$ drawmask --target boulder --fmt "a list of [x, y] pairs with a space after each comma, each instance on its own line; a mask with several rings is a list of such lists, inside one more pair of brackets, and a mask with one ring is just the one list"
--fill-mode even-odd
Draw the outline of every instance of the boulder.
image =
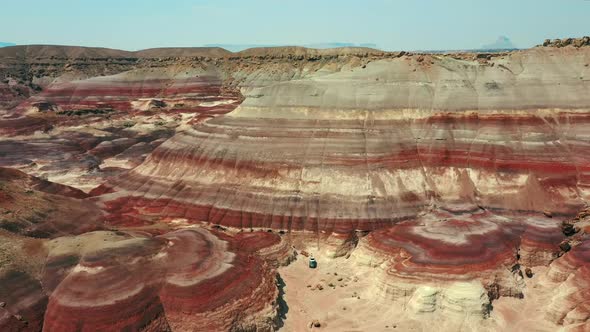
[[572, 236], [578, 232], [578, 229], [573, 225], [568, 223], [564, 223], [562, 226], [562, 231], [565, 236]]
[[567, 242], [562, 242], [559, 246], [559, 247], [562, 251], [567, 252], [571, 250], [571, 245]]

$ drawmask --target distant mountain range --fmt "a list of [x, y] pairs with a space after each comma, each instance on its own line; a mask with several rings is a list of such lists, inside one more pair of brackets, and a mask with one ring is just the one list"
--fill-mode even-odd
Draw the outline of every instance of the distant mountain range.
[[359, 44], [352, 43], [348, 43], [333, 42], [329, 43], [323, 43], [309, 44], [303, 45], [304, 47], [311, 48], [316, 48], [320, 49], [331, 48], [352, 47], [358, 47], [373, 48], [378, 49], [378, 48], [377, 44], [371, 43], [357, 43]]
[[308, 48], [325, 49], [330, 48], [353, 47], [357, 47], [378, 48], [376, 44], [372, 43], [356, 43], [334, 42], [329, 42], [327, 43], [321, 43], [298, 45], [291, 45], [269, 44], [206, 44], [202, 46], [207, 47], [220, 47], [232, 52], [238, 52], [250, 48], [269, 47], [292, 46], [300, 46]]
[[[292, 46], [300, 46], [308, 48], [325, 49], [347, 47], [364, 47], [378, 49], [380, 48], [375, 43], [359, 43], [337, 42], [329, 42], [325, 43], [320, 43], [297, 45], [267, 44], [207, 44], [202, 46], [209, 47], [220, 47], [232, 52], [237, 52], [251, 48], [269, 47]], [[497, 40], [492, 43], [482, 45], [480, 48], [460, 50], [413, 50], [418, 52], [439, 53], [443, 53], [457, 51], [484, 52], [503, 51], [519, 49], [507, 36], [499, 36]]]
[[[220, 47], [232, 52], [237, 52], [251, 48], [269, 47], [292, 46], [300, 46], [308, 48], [323, 49], [349, 47], [363, 47], [376, 49], [380, 49], [377, 44], [371, 43], [359, 43], [337, 42], [327, 42], [325, 43], [318, 43], [298, 45], [274, 44], [205, 44], [204, 47]], [[507, 36], [500, 36], [495, 42], [483, 45], [479, 48], [475, 49], [457, 50], [413, 50], [418, 52], [441, 53], [456, 51], [469, 51], [478, 52], [501, 51], [518, 49]], [[0, 47], [15, 46], [15, 43], [4, 42], [0, 42]]]
[[417, 52], [434, 53], [440, 53], [463, 52], [473, 52], [477, 53], [498, 52], [505, 51], [518, 50], [519, 48], [514, 44], [513, 44], [509, 38], [504, 36], [500, 36], [495, 42], [488, 44], [483, 44], [480, 48], [468, 49], [459, 49], [437, 50], [417, 50]]
[[517, 49], [517, 48], [508, 37], [504, 36], [500, 36], [495, 42], [488, 44], [483, 45], [480, 49], [489, 50], [508, 50]]

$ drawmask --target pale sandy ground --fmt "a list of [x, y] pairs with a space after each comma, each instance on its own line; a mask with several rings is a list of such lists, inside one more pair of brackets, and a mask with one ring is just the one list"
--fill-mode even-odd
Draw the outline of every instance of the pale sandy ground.
[[[297, 260], [285, 267], [280, 268], [279, 272], [285, 284], [284, 291], [284, 298], [288, 306], [288, 311], [281, 331], [339, 331], [343, 332], [362, 331], [547, 331], [557, 331], [559, 327], [544, 320], [544, 309], [549, 299], [548, 292], [537, 284], [540, 277], [535, 277], [528, 283], [525, 295], [526, 300], [511, 298], [503, 298], [494, 302], [494, 310], [489, 318], [485, 319], [480, 317], [455, 314], [447, 312], [417, 313], [407, 307], [407, 300], [401, 299], [395, 301], [385, 299], [375, 287], [375, 277], [378, 269], [356, 264], [354, 258], [328, 258], [319, 253], [313, 253], [318, 261], [318, 268], [314, 270], [308, 267], [308, 258], [300, 255]], [[310, 323], [314, 320], [320, 320], [321, 328], [311, 328]], [[324, 288], [320, 290], [315, 289], [316, 284], [321, 284]], [[331, 282], [335, 287], [328, 286]]]
[[545, 274], [548, 269], [547, 267], [532, 268], [535, 275], [530, 279], [526, 279], [527, 285], [523, 292], [525, 299], [520, 299], [508, 297], [503, 297], [493, 302], [493, 310], [490, 317], [498, 324], [500, 331], [520, 331], [524, 332], [535, 331], [563, 331], [563, 328], [547, 320], [549, 308], [559, 286], [547, 280]]
[[[381, 306], [379, 302], [367, 297], [365, 290], [370, 288], [367, 268], [354, 271], [352, 264], [348, 264], [347, 260], [342, 258], [338, 259], [324, 258], [316, 254], [315, 256], [318, 261], [318, 268], [312, 270], [308, 266], [308, 259], [300, 255], [297, 260], [285, 267], [278, 270], [285, 283], [285, 294], [284, 298], [289, 308], [286, 314], [285, 324], [281, 331], [311, 331], [310, 322], [315, 319], [319, 320], [322, 325], [319, 329], [327, 331], [371, 331], [393, 330], [393, 326], [399, 323], [388, 313], [391, 309]], [[312, 289], [319, 284], [323, 285], [323, 290]], [[328, 287], [331, 282], [337, 287]], [[385, 320], [385, 316], [392, 317]]]

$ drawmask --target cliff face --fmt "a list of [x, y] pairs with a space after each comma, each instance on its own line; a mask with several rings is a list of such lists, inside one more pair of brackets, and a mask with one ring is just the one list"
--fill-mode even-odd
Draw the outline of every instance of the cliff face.
[[[274, 284], [275, 264], [288, 261], [291, 242], [308, 246], [313, 240], [326, 255], [352, 257], [356, 265], [374, 267], [376, 292], [392, 302], [410, 296], [415, 312], [443, 311], [511, 322], [511, 315], [490, 312], [490, 301], [527, 294], [526, 268], [539, 270], [541, 291], [552, 303], [538, 304], [548, 324], [583, 328], [588, 321], [587, 284], [563, 276], [582, 280], [588, 264], [585, 258], [587, 213], [576, 215], [590, 199], [590, 49], [584, 39], [550, 43], [529, 50], [488, 54], [435, 54], [387, 53], [369, 49], [310, 50], [301, 48], [254, 49], [232, 54], [219, 49], [158, 49], [135, 52], [101, 49], [32, 46], [0, 48], [0, 166], [15, 168], [46, 180], [29, 177], [26, 181], [46, 190], [29, 199], [52, 218], [38, 225], [19, 213], [18, 231], [6, 229], [0, 236], [28, 240], [40, 228], [53, 240], [43, 240], [45, 257], [26, 274], [32, 285], [30, 307], [7, 289], [0, 288], [17, 305], [0, 310], [0, 326], [21, 326], [15, 314], [25, 313], [47, 330], [102, 329], [188, 330], [197, 328], [266, 330], [277, 327], [277, 290]], [[93, 247], [78, 253], [57, 244], [62, 235], [73, 235], [67, 241], [83, 241], [91, 235]], [[99, 216], [84, 221], [85, 228], [65, 217], [58, 223], [55, 217], [85, 208]], [[9, 273], [23, 266], [16, 262], [0, 274], [11, 285], [18, 279]], [[25, 197], [14, 182], [7, 182], [6, 197]], [[89, 293], [81, 297], [78, 288], [109, 289], [107, 297]], [[48, 198], [57, 204], [71, 204], [70, 209], [45, 212]], [[4, 171], [5, 177], [25, 183], [25, 175]], [[288, 232], [289, 236], [258, 232], [254, 229]], [[18, 254], [30, 245], [17, 245], [9, 250]], [[120, 229], [122, 234], [109, 234], [105, 229]], [[7, 209], [17, 210], [15, 199]]]

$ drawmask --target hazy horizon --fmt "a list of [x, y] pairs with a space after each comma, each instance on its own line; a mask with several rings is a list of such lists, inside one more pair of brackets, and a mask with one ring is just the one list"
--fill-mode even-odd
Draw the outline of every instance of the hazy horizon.
[[587, 17], [590, 12], [590, 0], [523, 0], [516, 3], [507, 0], [487, 1], [450, 0], [443, 3], [435, 0], [421, 0], [413, 2], [404, 2], [397, 0], [368, 0], [361, 3], [350, 0], [321, 2], [308, 0], [293, 2], [266, 0], [239, 1], [235, 0], [180, 0], [163, 2], [154, 0], [145, 1], [131, 0], [123, 4], [113, 0], [84, 4], [65, 0], [47, 1], [33, 0], [25, 2], [11, 2], [1, 6], [7, 14], [0, 22], [0, 42], [18, 44], [71, 45], [134, 50], [158, 47], [196, 47], [208, 45], [261, 46], [274, 46], [293, 45], [304, 46], [333, 44], [368, 45], [385, 50], [431, 50], [476, 49], [492, 44], [502, 36], [506, 36], [515, 47], [526, 48], [542, 43], [547, 38], [579, 37], [590, 34]]

